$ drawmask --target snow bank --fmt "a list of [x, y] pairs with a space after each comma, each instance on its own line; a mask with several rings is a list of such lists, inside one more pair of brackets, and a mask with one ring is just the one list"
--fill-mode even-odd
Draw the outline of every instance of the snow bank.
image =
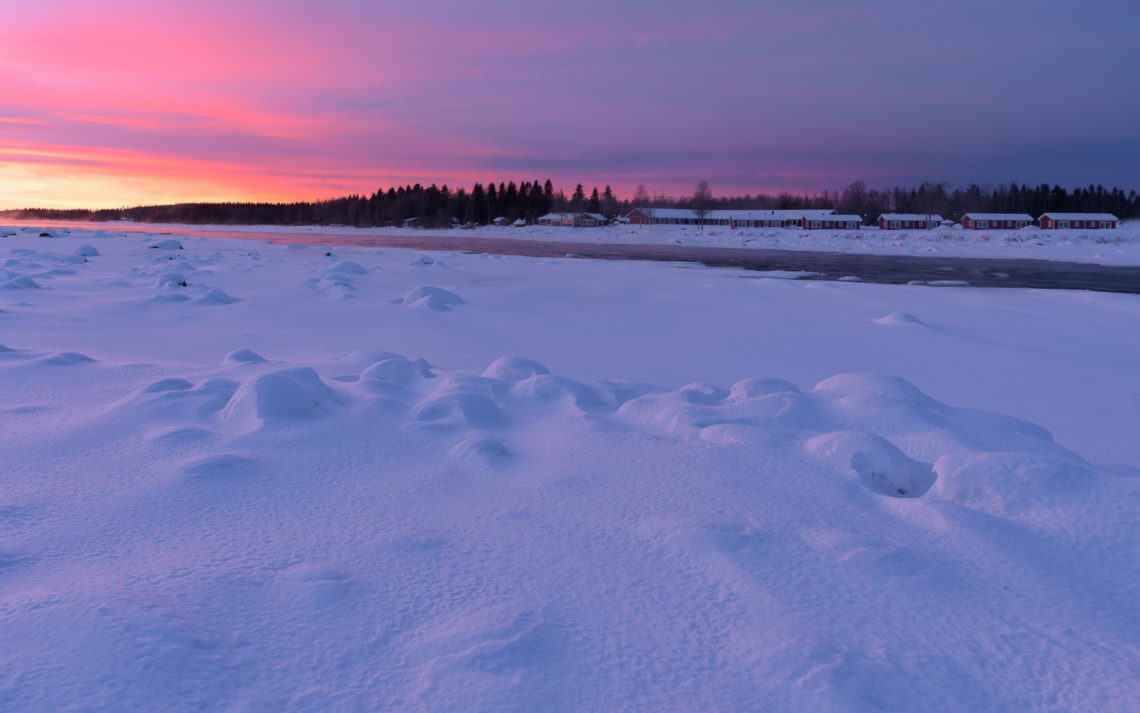
[[[1041, 230], [1034, 228], [1015, 230], [965, 230], [955, 227], [942, 227], [932, 230], [882, 230], [870, 225], [856, 231], [745, 228], [733, 230], [723, 227], [613, 225], [594, 228], [530, 226], [524, 228], [488, 226], [470, 230], [431, 230], [396, 228], [355, 228], [332, 226], [190, 226], [170, 224], [141, 225], [129, 224], [75, 224], [94, 232], [105, 233], [108, 229], [198, 235], [280, 235], [295, 239], [299, 236], [345, 236], [396, 235], [410, 237], [446, 236], [451, 237], [565, 242], [678, 245], [791, 250], [810, 250], [853, 253], [1045, 259], [1110, 264], [1140, 264], [1140, 221], [1130, 221], [1113, 230]], [[410, 262], [417, 267], [432, 266], [437, 261], [429, 255], [420, 255]], [[305, 246], [293, 246], [291, 250], [305, 250]]]

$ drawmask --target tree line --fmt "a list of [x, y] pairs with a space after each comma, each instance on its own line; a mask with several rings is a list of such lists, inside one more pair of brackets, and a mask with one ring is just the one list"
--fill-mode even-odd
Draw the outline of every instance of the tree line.
[[1116, 187], [1106, 188], [1101, 185], [1091, 185], [1070, 190], [1058, 185], [1043, 184], [1032, 186], [1015, 184], [987, 189], [975, 183], [963, 188], [951, 188], [942, 183], [925, 183], [916, 188], [906, 189], [897, 188], [886, 191], [868, 189], [864, 183], [856, 181], [841, 193], [833, 196], [833, 205], [840, 213], [864, 216], [866, 222], [874, 222], [880, 214], [888, 212], [938, 215], [955, 220], [970, 212], [1009, 213], [1024, 213], [1036, 218], [1047, 212], [1094, 213], [1111, 213], [1122, 219], [1140, 218], [1140, 203], [1135, 189], [1128, 192]]
[[100, 221], [123, 220], [153, 223], [219, 224], [340, 225], [361, 227], [486, 225], [498, 219], [532, 223], [547, 212], [595, 212], [610, 218], [627, 213], [634, 207], [692, 208], [702, 213], [717, 209], [811, 209], [834, 208], [840, 213], [859, 215], [869, 224], [886, 212], [934, 214], [957, 221], [966, 212], [1027, 213], [1035, 218], [1045, 212], [1110, 212], [1123, 219], [1140, 217], [1140, 202], [1135, 191], [1095, 186], [1067, 189], [1057, 185], [983, 187], [979, 185], [952, 188], [942, 183], [926, 183], [914, 188], [871, 189], [858, 180], [843, 190], [798, 195], [789, 193], [715, 197], [704, 180], [692, 197], [653, 196], [641, 185], [630, 199], [619, 199], [610, 186], [588, 191], [579, 183], [568, 197], [549, 180], [539, 181], [475, 183], [470, 189], [420, 184], [382, 189], [370, 195], [354, 195], [312, 202], [267, 203], [192, 203], [95, 210], [67, 209], [27, 209], [0, 212], [0, 216], [17, 219], [49, 219]]

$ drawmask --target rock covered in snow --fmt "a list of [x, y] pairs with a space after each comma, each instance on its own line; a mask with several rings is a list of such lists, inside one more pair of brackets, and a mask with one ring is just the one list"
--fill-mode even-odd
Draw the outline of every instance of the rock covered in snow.
[[823, 434], [809, 439], [804, 446], [807, 453], [833, 466], [842, 472], [850, 472], [857, 476], [864, 486], [875, 493], [891, 497], [912, 498], [921, 497], [933, 485], [935, 478], [929, 465], [920, 463], [910, 458], [888, 441], [874, 434], [850, 431]]
[[438, 287], [426, 286], [421, 286], [412, 289], [402, 298], [393, 300], [393, 304], [401, 304], [408, 307], [422, 308], [434, 312], [449, 311], [455, 307], [467, 303], [461, 297], [453, 292]]
[[183, 246], [180, 240], [174, 239], [153, 239], [147, 242], [147, 248], [157, 250], [161, 250], [165, 251], [172, 250], [183, 250]]
[[235, 298], [218, 288], [212, 288], [205, 293], [194, 299], [195, 303], [206, 305], [228, 305], [238, 302], [240, 298]]
[[251, 378], [242, 384], [233, 395], [221, 413], [222, 419], [246, 429], [255, 429], [267, 425], [286, 425], [326, 417], [338, 409], [344, 402], [343, 398], [324, 383], [313, 368], [299, 367], [275, 371]]

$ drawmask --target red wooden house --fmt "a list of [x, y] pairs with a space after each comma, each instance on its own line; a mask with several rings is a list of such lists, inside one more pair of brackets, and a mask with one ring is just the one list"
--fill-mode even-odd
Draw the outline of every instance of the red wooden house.
[[859, 230], [862, 224], [862, 217], [855, 215], [842, 215], [833, 214], [829, 215], [805, 215], [802, 220], [801, 227], [806, 230], [826, 229], [845, 230]]
[[1039, 226], [1043, 229], [1114, 229], [1118, 227], [1119, 219], [1111, 214], [1081, 213], [1045, 213], [1039, 217]]
[[942, 223], [942, 216], [934, 214], [883, 214], [878, 218], [879, 228], [883, 230], [916, 229], [935, 229]]
[[962, 218], [961, 224], [964, 229], [976, 230], [997, 229], [1019, 229], [1033, 224], [1034, 220], [1027, 214], [972, 213], [967, 213]]

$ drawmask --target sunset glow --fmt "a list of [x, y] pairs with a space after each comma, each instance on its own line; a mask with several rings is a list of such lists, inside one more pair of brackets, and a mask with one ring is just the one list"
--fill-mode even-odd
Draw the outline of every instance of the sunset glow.
[[326, 3], [210, 0], [171, 3], [2, 0], [0, 4], [0, 207], [105, 207], [173, 201], [314, 199], [411, 182], [469, 184], [474, 181], [553, 178], [556, 183], [610, 184], [626, 196], [640, 183], [657, 192], [686, 192], [703, 177], [719, 192], [834, 190], [857, 178], [876, 185], [925, 180], [1136, 185], [1140, 164], [1140, 97], [1126, 88], [1140, 59], [1135, 2], [1008, 2], [999, 8], [971, 1], [936, 10], [891, 0], [866, 8], [823, 0], [802, 3], [662, 2], [649, 13], [641, 3], [588, 1], [565, 6], [508, 1], [488, 5], [445, 1], [396, 4], [343, 0]]

